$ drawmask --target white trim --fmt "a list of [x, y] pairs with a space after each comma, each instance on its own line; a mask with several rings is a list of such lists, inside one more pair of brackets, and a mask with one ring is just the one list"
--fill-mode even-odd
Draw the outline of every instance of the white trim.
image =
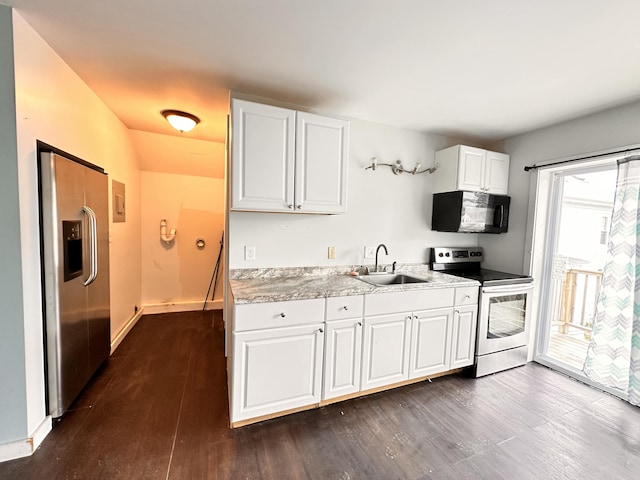
[[[615, 162], [616, 158], [622, 156], [622, 152], [636, 150], [640, 145], [633, 145], [549, 160], [535, 165], [539, 168], [531, 171], [523, 267], [523, 271], [537, 279], [533, 295], [532, 322], [532, 330], [530, 334], [530, 345], [534, 345], [536, 349], [529, 349], [529, 360], [538, 360], [538, 353], [540, 346], [545, 339], [538, 325], [541, 319], [541, 314], [544, 310], [539, 306], [543, 297], [544, 279], [547, 273], [544, 267], [544, 258], [548, 245], [550, 230], [556, 228], [549, 224], [549, 209], [552, 202], [553, 182], [555, 176], [578, 169], [583, 170], [590, 167], [595, 171]], [[557, 165], [553, 163], [574, 160], [575, 162]], [[599, 158], [584, 158], [596, 155], [604, 155]]]
[[25, 457], [32, 455], [52, 429], [52, 420], [50, 416], [47, 416], [35, 430], [29, 438], [4, 444], [0, 444], [0, 462], [2, 462]]
[[548, 328], [543, 328], [545, 323], [546, 309], [539, 303], [546, 298], [544, 293], [549, 289], [551, 275], [550, 266], [545, 263], [546, 253], [555, 249], [553, 244], [559, 225], [558, 210], [550, 207], [557, 205], [562, 192], [562, 186], [555, 183], [557, 179], [577, 170], [584, 172], [604, 170], [608, 166], [615, 165], [615, 160], [623, 156], [622, 152], [633, 150], [637, 147], [620, 148], [589, 154], [593, 155], [604, 154], [599, 158], [584, 158], [586, 155], [557, 160], [553, 162], [575, 159], [575, 162], [558, 165], [538, 165], [539, 168], [531, 178], [530, 189], [529, 207], [526, 238], [531, 240], [531, 252], [529, 258], [529, 266], [534, 277], [542, 280], [537, 283], [534, 312], [536, 320], [534, 340], [533, 360], [539, 363], [596, 389], [626, 400], [626, 395], [622, 392], [594, 382], [580, 370], [550, 357], [541, 351], [543, 345], [548, 345]]
[[624, 393], [593, 381], [586, 376], [582, 371], [560, 362], [555, 361], [550, 357], [537, 354], [536, 353], [535, 362], [545, 366], [574, 379], [591, 387], [609, 394], [621, 399], [621, 400], [628, 401], [628, 399]]
[[[198, 301], [196, 302], [178, 302], [172, 303], [148, 304], [142, 305], [146, 315], [147, 314], [167, 313], [180, 312], [203, 310], [203, 301]], [[208, 300], [206, 306], [205, 310], [218, 310], [223, 308], [223, 301], [218, 299], [219, 300]]]
[[52, 429], [52, 416], [47, 416], [35, 430], [32, 434], [31, 437], [33, 444], [33, 451], [35, 451], [40, 445], [44, 439], [49, 433]]
[[111, 342], [110, 355], [113, 354], [117, 347], [118, 347], [125, 337], [135, 325], [142, 316], [144, 311], [144, 307], [139, 309], [133, 317], [125, 324], [123, 328], [119, 331]]

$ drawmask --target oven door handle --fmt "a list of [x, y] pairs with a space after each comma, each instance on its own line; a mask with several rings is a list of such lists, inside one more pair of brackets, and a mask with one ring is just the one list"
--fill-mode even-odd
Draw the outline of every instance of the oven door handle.
[[533, 281], [528, 283], [520, 284], [515, 284], [496, 286], [482, 287], [482, 293], [511, 293], [515, 294], [525, 292], [533, 289]]

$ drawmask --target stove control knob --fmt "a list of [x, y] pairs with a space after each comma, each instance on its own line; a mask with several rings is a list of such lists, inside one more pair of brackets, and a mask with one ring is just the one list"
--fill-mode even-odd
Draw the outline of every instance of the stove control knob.
[[446, 257], [449, 257], [450, 255], [449, 251], [448, 253], [447, 251], [445, 254]]
[[443, 257], [444, 255], [441, 251], [438, 255], [439, 257]]

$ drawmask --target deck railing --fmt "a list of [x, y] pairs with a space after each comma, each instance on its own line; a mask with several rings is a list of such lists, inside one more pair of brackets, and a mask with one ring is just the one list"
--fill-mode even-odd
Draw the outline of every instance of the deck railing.
[[554, 324], [558, 326], [558, 333], [568, 334], [572, 328], [585, 332], [585, 338], [590, 339], [600, 287], [602, 272], [573, 268], [566, 271], [561, 285], [561, 296], [559, 316]]

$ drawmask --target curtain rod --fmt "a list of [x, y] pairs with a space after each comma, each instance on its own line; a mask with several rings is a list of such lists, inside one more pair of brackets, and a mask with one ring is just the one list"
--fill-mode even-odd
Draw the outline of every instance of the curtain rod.
[[560, 161], [541, 165], [533, 165], [524, 167], [524, 171], [527, 172], [533, 169], [535, 169], [563, 164], [576, 162], [578, 161], [609, 156], [614, 155], [628, 153], [637, 150], [636, 148], [632, 149], [629, 149], [604, 153], [583, 157], [565, 160]]

